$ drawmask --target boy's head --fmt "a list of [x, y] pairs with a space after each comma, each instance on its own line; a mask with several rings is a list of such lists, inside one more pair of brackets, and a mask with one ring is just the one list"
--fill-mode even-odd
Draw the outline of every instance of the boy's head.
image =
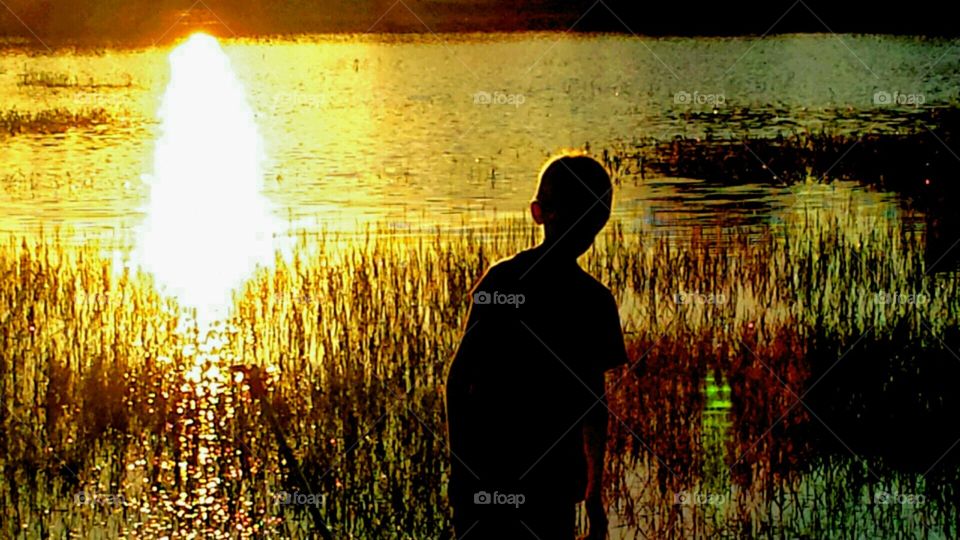
[[566, 154], [550, 159], [541, 170], [536, 196], [531, 205], [531, 212], [535, 222], [544, 226], [545, 241], [577, 258], [586, 251], [609, 219], [612, 205], [612, 183], [609, 175], [602, 165], [592, 158], [584, 155]]

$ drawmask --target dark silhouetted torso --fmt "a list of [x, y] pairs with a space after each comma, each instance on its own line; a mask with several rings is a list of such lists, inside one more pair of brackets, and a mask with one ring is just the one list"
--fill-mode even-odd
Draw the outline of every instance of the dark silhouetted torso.
[[583, 499], [587, 476], [582, 429], [583, 420], [594, 408], [606, 406], [597, 400], [604, 394], [604, 371], [627, 361], [616, 303], [609, 290], [580, 268], [575, 260], [552, 255], [542, 247], [526, 251], [492, 266], [472, 291], [474, 300], [465, 333], [451, 368], [447, 395], [452, 459], [451, 499], [458, 504], [471, 504], [476, 492], [524, 493], [529, 498], [547, 498], [573, 503]]

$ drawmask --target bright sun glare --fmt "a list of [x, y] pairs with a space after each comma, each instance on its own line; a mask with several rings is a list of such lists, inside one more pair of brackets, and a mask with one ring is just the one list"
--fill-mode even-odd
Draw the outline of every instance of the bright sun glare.
[[273, 234], [277, 229], [268, 202], [262, 193], [263, 145], [243, 88], [233, 71], [228, 58], [214, 37], [196, 33], [170, 53], [171, 77], [160, 106], [161, 134], [156, 143], [153, 174], [147, 177], [150, 187], [146, 218], [139, 232], [135, 260], [154, 275], [159, 285], [178, 297], [183, 304], [198, 309], [198, 319], [209, 321], [224, 316], [231, 302], [231, 293], [250, 276], [258, 264], [270, 264], [273, 256]]

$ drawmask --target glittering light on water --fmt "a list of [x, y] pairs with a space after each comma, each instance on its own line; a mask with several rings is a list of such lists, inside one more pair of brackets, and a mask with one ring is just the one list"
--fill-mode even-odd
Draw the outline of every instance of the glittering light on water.
[[196, 33], [170, 54], [171, 77], [160, 107], [161, 135], [156, 144], [153, 174], [148, 177], [150, 192], [146, 218], [139, 231], [135, 260], [154, 275], [158, 283], [187, 306], [196, 308], [200, 321], [210, 321], [224, 316], [231, 303], [231, 295], [253, 272], [258, 265], [270, 265], [274, 255], [273, 234], [279, 229], [262, 190], [263, 145], [243, 88], [233, 71], [228, 57], [214, 38]]

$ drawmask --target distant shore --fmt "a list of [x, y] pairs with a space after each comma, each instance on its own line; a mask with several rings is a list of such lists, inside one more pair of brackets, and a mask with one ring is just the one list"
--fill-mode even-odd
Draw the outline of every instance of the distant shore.
[[135, 46], [170, 42], [187, 33], [204, 30], [223, 37], [270, 37], [303, 34], [382, 34], [552, 31], [624, 33], [645, 36], [760, 36], [791, 33], [834, 33], [957, 36], [960, 30], [948, 17], [932, 17], [925, 11], [884, 10], [869, 2], [838, 5], [818, 0], [806, 2], [776, 1], [761, 5], [737, 6], [695, 0], [685, 3], [681, 12], [676, 4], [655, 4], [638, 11], [635, 4], [622, 0], [560, 2], [553, 0], [510, 2], [499, 0], [369, 0], [356, 2], [334, 0], [312, 7], [307, 3], [271, 5], [270, 1], [241, 0], [228, 3], [211, 0], [194, 4], [163, 0], [153, 3], [128, 2], [120, 7], [105, 7], [95, 0], [70, 0], [70, 9], [54, 9], [44, 2], [10, 1], [5, 10], [0, 10], [0, 39], [22, 39], [21, 43], [34, 43], [51, 47], [74, 44], [124, 45]]

